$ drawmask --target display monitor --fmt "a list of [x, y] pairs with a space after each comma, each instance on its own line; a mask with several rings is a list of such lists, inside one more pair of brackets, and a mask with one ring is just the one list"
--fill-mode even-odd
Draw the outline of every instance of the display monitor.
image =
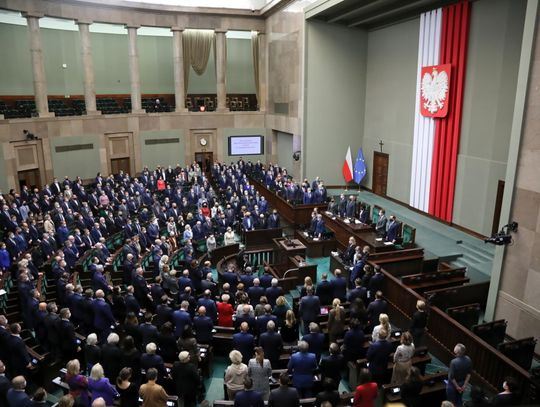
[[256, 135], [245, 135], [241, 136], [229, 136], [228, 141], [228, 150], [229, 156], [239, 156], [260, 155], [264, 154], [264, 136]]

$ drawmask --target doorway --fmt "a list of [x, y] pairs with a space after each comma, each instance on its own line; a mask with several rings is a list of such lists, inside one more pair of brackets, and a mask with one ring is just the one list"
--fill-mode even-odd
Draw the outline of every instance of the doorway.
[[388, 164], [389, 166], [389, 155], [385, 153], [377, 152], [375, 150], [374, 154], [373, 165], [372, 188], [373, 193], [385, 196], [387, 192]]
[[40, 173], [38, 168], [34, 169], [26, 170], [22, 171], [18, 171], [18, 178], [19, 190], [22, 190], [22, 187], [25, 185], [31, 189], [35, 188], [40, 186]]
[[118, 174], [121, 170], [125, 173], [130, 173], [130, 160], [129, 156], [124, 158], [117, 158], [111, 159], [111, 173], [114, 174]]
[[211, 170], [213, 163], [213, 152], [196, 152], [195, 155], [195, 160], [199, 165], [203, 172], [209, 173]]

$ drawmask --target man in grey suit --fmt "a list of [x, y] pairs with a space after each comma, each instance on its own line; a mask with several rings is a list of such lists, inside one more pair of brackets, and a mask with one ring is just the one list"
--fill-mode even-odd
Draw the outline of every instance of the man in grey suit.
[[294, 388], [289, 387], [289, 377], [287, 372], [283, 372], [280, 376], [279, 380], [280, 384], [279, 388], [272, 390], [269, 397], [268, 403], [268, 407], [300, 407], [300, 399], [297, 390]]
[[379, 218], [376, 225], [376, 232], [378, 236], [383, 237], [386, 235], [386, 229], [387, 219], [385, 215], [385, 212], [382, 208], [379, 212]]

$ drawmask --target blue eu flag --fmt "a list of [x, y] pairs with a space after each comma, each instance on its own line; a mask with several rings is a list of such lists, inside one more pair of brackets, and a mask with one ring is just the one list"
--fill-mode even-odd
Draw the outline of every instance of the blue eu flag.
[[364, 157], [362, 148], [359, 148], [356, 159], [354, 167], [354, 181], [359, 185], [366, 174], [367, 170]]

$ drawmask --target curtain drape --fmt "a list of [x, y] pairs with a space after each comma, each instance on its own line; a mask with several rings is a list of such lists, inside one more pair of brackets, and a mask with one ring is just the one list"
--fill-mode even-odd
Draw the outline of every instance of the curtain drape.
[[182, 35], [183, 51], [184, 75], [184, 89], [187, 96], [189, 81], [190, 67], [192, 67], [197, 75], [201, 75], [205, 72], [209, 58], [210, 53], [212, 46], [215, 42], [215, 34], [213, 31], [205, 30], [185, 30]]
[[257, 31], [252, 31], [251, 36], [252, 53], [253, 59], [253, 64], [254, 76], [256, 95], [257, 103], [258, 107], [260, 105], [259, 96], [260, 89], [259, 88], [259, 35]]

